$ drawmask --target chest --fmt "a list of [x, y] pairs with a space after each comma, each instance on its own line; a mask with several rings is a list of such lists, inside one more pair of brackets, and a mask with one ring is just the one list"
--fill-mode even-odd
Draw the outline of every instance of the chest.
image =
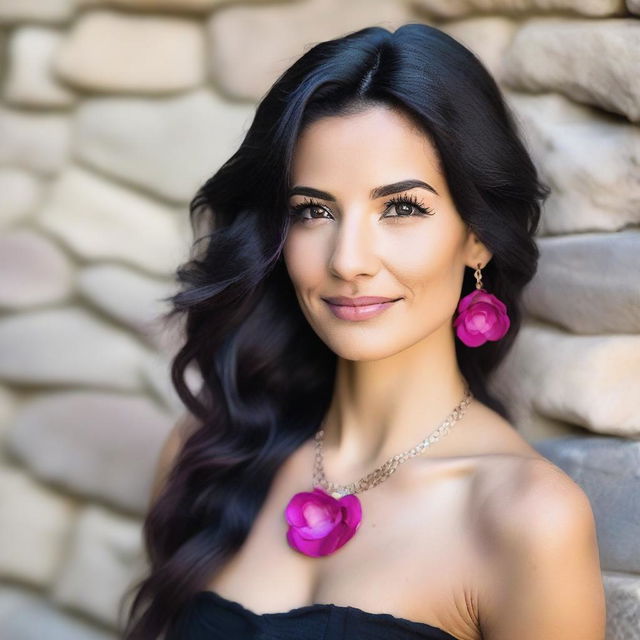
[[478, 587], [476, 534], [469, 525], [469, 505], [477, 472], [473, 465], [437, 463], [424, 472], [415, 465], [402, 476], [398, 473], [379, 485], [358, 495], [362, 505], [362, 521], [354, 537], [333, 554], [319, 558], [308, 557], [292, 549], [286, 541], [287, 524], [284, 515], [286, 505], [295, 492], [312, 490], [306, 467], [290, 467], [277, 476], [243, 546], [216, 574], [207, 587], [225, 597], [239, 602], [256, 613], [282, 612], [314, 603], [331, 603], [341, 606], [350, 606], [374, 613], [384, 613], [442, 627], [461, 639], [474, 640], [479, 637], [476, 614], [471, 605]]

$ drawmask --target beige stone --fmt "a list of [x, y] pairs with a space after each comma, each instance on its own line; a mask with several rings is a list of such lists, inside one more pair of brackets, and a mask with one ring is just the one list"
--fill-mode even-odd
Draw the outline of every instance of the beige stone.
[[[520, 406], [515, 402], [508, 398], [509, 408], [512, 414], [512, 425], [527, 441], [535, 444], [540, 441], [551, 438], [559, 438], [577, 435], [584, 436], [584, 429], [569, 422], [548, 417], [541, 415], [529, 407]], [[496, 395], [501, 396], [500, 391]]]
[[143, 515], [148, 505], [152, 480], [160, 450], [176, 419], [145, 396], [93, 391], [69, 391], [41, 394], [23, 404], [16, 415], [7, 438], [7, 450], [29, 468], [39, 478], [85, 499], [95, 499], [136, 515]]
[[0, 230], [4, 230], [26, 219], [34, 210], [41, 197], [42, 187], [41, 181], [37, 177], [26, 171], [11, 167], [0, 167], [0, 192], [2, 196], [0, 203]]
[[71, 306], [12, 314], [0, 318], [0, 379], [19, 384], [62, 385], [72, 385], [80, 387], [103, 387], [125, 391], [139, 390], [141, 384], [139, 369], [144, 351], [130, 335], [108, 325], [84, 308]]
[[76, 3], [81, 7], [112, 6], [118, 8], [134, 9], [140, 11], [165, 11], [167, 10], [184, 13], [190, 12], [199, 13], [208, 11], [227, 0], [76, 0]]
[[82, 161], [102, 172], [149, 191], [153, 194], [177, 204], [189, 203], [199, 187], [236, 151], [249, 125], [256, 107], [230, 103], [209, 90], [198, 90], [181, 96], [154, 100], [141, 98], [87, 99], [77, 112], [77, 154]]
[[[171, 365], [170, 358], [163, 354], [151, 353], [144, 361], [142, 367], [142, 373], [143, 377], [158, 400], [171, 414], [173, 418], [177, 420], [184, 411], [184, 405], [178, 395], [172, 383], [170, 369]], [[187, 378], [192, 377], [187, 374]], [[187, 373], [191, 373], [188, 369]], [[187, 385], [191, 388], [191, 384]]]
[[496, 79], [501, 76], [504, 53], [518, 27], [517, 23], [507, 18], [499, 16], [482, 16], [447, 22], [439, 26], [445, 33], [449, 34], [476, 54]]
[[59, 560], [64, 552], [74, 520], [75, 507], [71, 500], [46, 488], [32, 479], [23, 471], [16, 468], [0, 467], [0, 573], [3, 577], [17, 580], [34, 586], [45, 587], [51, 583], [58, 568]]
[[624, 15], [624, 0], [417, 0], [416, 5], [437, 17], [444, 18], [451, 18], [477, 12], [501, 12], [524, 13], [546, 11], [563, 11], [596, 17], [620, 15]]
[[17, 408], [17, 400], [14, 395], [8, 387], [0, 386], [0, 467], [9, 462], [5, 453], [5, 441], [6, 435], [14, 418]]
[[204, 37], [200, 26], [193, 21], [167, 16], [150, 16], [97, 10], [84, 13], [78, 17], [68, 38], [59, 49], [54, 64], [55, 71], [70, 84], [86, 90], [109, 92], [162, 93], [186, 90], [202, 83], [205, 77]]
[[507, 405], [519, 407], [520, 412], [536, 412], [545, 417], [578, 425], [597, 433], [630, 437], [640, 437], [640, 417], [632, 390], [640, 387], [640, 336], [624, 334], [604, 335], [574, 335], [531, 318], [526, 318], [511, 351], [492, 376], [491, 387]]
[[58, 172], [67, 161], [70, 150], [70, 124], [68, 115], [49, 113], [44, 114], [20, 111], [15, 109], [7, 109], [0, 107], [0, 166], [10, 166], [49, 176]]
[[510, 91], [505, 93], [521, 124], [531, 153], [544, 181], [551, 187], [551, 194], [545, 203], [538, 233], [541, 236], [593, 231], [617, 231], [640, 224], [640, 182], [637, 178], [637, 168], [640, 163], [640, 128], [620, 118], [603, 115], [603, 111], [573, 102], [558, 94], [526, 95]]
[[74, 0], [0, 0], [0, 24], [11, 24], [30, 21], [48, 23], [59, 23], [68, 21], [73, 16]]
[[70, 165], [54, 182], [45, 203], [35, 217], [37, 225], [60, 240], [77, 255], [87, 260], [121, 260], [155, 274], [171, 274], [188, 251], [189, 239], [169, 208], [136, 192], [111, 182], [78, 166]]
[[125, 590], [134, 579], [141, 576], [143, 568], [141, 545], [141, 526], [138, 520], [125, 517], [97, 506], [87, 506], [80, 515], [73, 541], [53, 590], [54, 602], [80, 611], [110, 626], [116, 626], [119, 601]]
[[227, 5], [213, 12], [208, 24], [212, 78], [225, 94], [235, 98], [254, 101], [262, 97], [280, 74], [315, 43], [372, 25], [380, 26], [393, 30], [405, 23], [416, 21], [415, 16], [404, 3], [384, 0], [307, 0], [291, 4], [268, 4], [264, 6]]
[[577, 101], [596, 106], [624, 116], [634, 122], [640, 121], [640, 75], [637, 71], [640, 66], [640, 21], [630, 18], [593, 20], [589, 19], [571, 19], [551, 17], [538, 17], [527, 20], [516, 33], [506, 53], [501, 81], [512, 88], [537, 92], [557, 91]]
[[51, 66], [54, 55], [63, 37], [60, 31], [43, 27], [25, 26], [13, 31], [9, 40], [9, 64], [4, 86], [4, 97], [6, 102], [14, 106], [58, 108], [71, 106], [74, 102], [74, 93], [57, 80], [52, 71]]
[[7, 59], [6, 51], [7, 45], [6, 45], [8, 33], [8, 29], [1, 29], [2, 25], [0, 23], [0, 69], [5, 69], [7, 65], [6, 57]]
[[177, 292], [176, 286], [170, 281], [150, 278], [142, 273], [138, 273], [122, 265], [108, 264], [100, 264], [87, 267], [80, 272], [77, 280], [80, 293], [93, 304], [118, 321], [130, 327], [154, 344], [162, 327], [161, 315], [170, 309], [170, 305], [160, 300], [164, 297]]
[[52, 606], [46, 597], [36, 595], [29, 590], [15, 586], [1, 586], [0, 591], [0, 637], [6, 640], [43, 640], [43, 630], [46, 630], [46, 640], [117, 640], [116, 635], [94, 628], [68, 611]]
[[20, 229], [0, 235], [0, 308], [17, 309], [60, 302], [64, 300], [70, 295], [72, 288], [72, 267], [66, 255], [48, 239], [28, 229]]

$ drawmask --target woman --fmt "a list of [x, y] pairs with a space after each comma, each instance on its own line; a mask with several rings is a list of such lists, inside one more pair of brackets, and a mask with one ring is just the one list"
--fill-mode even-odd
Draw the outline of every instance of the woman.
[[[358, 638], [496, 640], [604, 640], [605, 608], [593, 514], [586, 496], [577, 484], [528, 444], [511, 426], [507, 410], [487, 389], [487, 377], [511, 347], [522, 318], [518, 305], [523, 287], [534, 275], [538, 256], [534, 236], [547, 187], [541, 183], [495, 81], [471, 52], [437, 28], [409, 23], [393, 32], [374, 26], [314, 46], [281, 75], [259, 105], [252, 124], [237, 152], [203, 185], [191, 204], [193, 228], [203, 229], [191, 260], [177, 271], [184, 289], [173, 298], [173, 314], [185, 314], [186, 342], [172, 364], [173, 382], [188, 409], [164, 447], [144, 531], [151, 572], [137, 587], [125, 638], [174, 638]], [[204, 383], [195, 395], [184, 379], [190, 365], [195, 365]]]

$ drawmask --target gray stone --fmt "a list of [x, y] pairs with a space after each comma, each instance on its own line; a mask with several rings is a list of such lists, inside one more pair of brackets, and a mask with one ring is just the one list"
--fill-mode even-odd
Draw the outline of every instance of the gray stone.
[[20, 28], [12, 32], [9, 42], [9, 65], [4, 86], [4, 97], [6, 102], [13, 105], [54, 108], [67, 107], [74, 103], [74, 94], [53, 75], [51, 68], [54, 55], [63, 37], [59, 31], [42, 27], [29, 26]]
[[111, 327], [81, 307], [69, 307], [40, 310], [18, 313], [0, 318], [0, 379], [20, 384], [53, 385], [98, 386], [121, 390], [131, 391], [140, 389], [140, 364], [144, 351], [128, 334]]
[[445, 0], [417, 0], [416, 6], [421, 7], [429, 13], [440, 18], [454, 18], [479, 11], [488, 12], [501, 11], [515, 13], [545, 11], [565, 11], [595, 17], [624, 15], [624, 0]]
[[172, 282], [149, 278], [122, 265], [108, 264], [102, 264], [87, 267], [78, 274], [78, 286], [81, 294], [113, 318], [127, 325], [145, 337], [153, 344], [162, 328], [161, 314], [169, 310], [170, 305], [161, 301], [162, 298], [174, 293], [175, 286]]
[[99, 98], [86, 100], [77, 111], [77, 156], [86, 163], [110, 175], [177, 203], [185, 203], [191, 200], [199, 186], [207, 179], [235, 152], [247, 129], [254, 110], [253, 106], [232, 104], [206, 90], [200, 90], [181, 96], [154, 100], [141, 98]]
[[0, 192], [3, 196], [0, 205], [0, 230], [4, 230], [25, 219], [32, 213], [41, 197], [42, 187], [40, 181], [30, 173], [23, 170], [10, 167], [2, 167], [0, 171]]
[[39, 226], [59, 239], [77, 255], [86, 260], [120, 260], [157, 274], [173, 274], [178, 263], [187, 255], [189, 244], [187, 235], [171, 209], [131, 190], [115, 184], [79, 167], [70, 166], [54, 181], [45, 203], [34, 219]]
[[148, 504], [152, 480], [160, 449], [174, 422], [173, 418], [145, 397], [111, 393], [70, 391], [42, 395], [26, 403], [19, 409], [7, 438], [7, 449], [42, 479], [80, 496], [95, 498], [137, 515], [143, 514]]
[[626, 227], [640, 224], [640, 182], [637, 178], [637, 168], [640, 163], [640, 131], [638, 127], [610, 116], [604, 118], [601, 111], [572, 102], [560, 95], [550, 94], [531, 96], [507, 91], [506, 97], [521, 123], [533, 157], [543, 180], [553, 189], [545, 204], [538, 236], [591, 231], [617, 231]]
[[640, 0], [627, 0], [626, 3], [628, 11], [634, 14], [639, 15], [640, 15]]
[[144, 566], [141, 545], [141, 523], [137, 520], [125, 517], [96, 506], [87, 506], [80, 515], [72, 544], [52, 593], [54, 602], [81, 611], [107, 625], [116, 627], [118, 622], [118, 608], [122, 595], [134, 580], [142, 577]]
[[37, 482], [20, 469], [0, 466], [0, 575], [28, 584], [40, 587], [46, 587], [51, 583], [58, 568], [59, 560], [66, 547], [74, 520], [75, 510], [72, 500], [55, 493]]
[[607, 627], [606, 640], [640, 640], [640, 576], [635, 574], [616, 572], [603, 572], [603, 582], [605, 589], [607, 604]]
[[492, 375], [491, 388], [507, 405], [518, 408], [519, 413], [534, 412], [551, 419], [567, 422], [600, 434], [640, 437], [640, 416], [633, 390], [640, 387], [640, 335], [574, 335], [526, 316], [522, 326], [511, 350]]
[[70, 149], [70, 137], [69, 116], [60, 114], [48, 114], [26, 113], [0, 107], [0, 166], [7, 165], [32, 171], [48, 176], [57, 172], [66, 163]]
[[569, 19], [546, 16], [528, 19], [516, 33], [505, 55], [501, 81], [512, 88], [537, 92], [556, 91], [574, 99], [625, 116], [633, 122], [640, 122], [640, 75], [636, 72], [640, 65], [640, 21], [630, 18], [594, 20], [588, 19]]
[[536, 239], [540, 254], [538, 271], [523, 293], [523, 306], [527, 313], [565, 328], [574, 333], [585, 334], [640, 333], [640, 288], [635, 277], [630, 274], [640, 274], [640, 230], [628, 230], [617, 233], [585, 233]]
[[589, 498], [596, 522], [601, 564], [602, 568], [608, 570], [640, 573], [640, 465], [640, 441], [617, 437], [593, 436], [594, 437], [574, 436], [568, 438], [550, 439], [535, 443], [535, 448], [574, 479], [581, 487]]
[[72, 287], [72, 266], [64, 253], [47, 239], [27, 229], [19, 229], [3, 234], [0, 238], [0, 308], [18, 309], [64, 301], [70, 294]]
[[64, 22], [68, 20], [72, 17], [74, 6], [74, 0], [0, 0], [0, 24], [12, 24], [20, 22], [31, 22], [58, 23]]
[[205, 68], [204, 35], [199, 25], [193, 21], [173, 16], [140, 15], [100, 10], [83, 12], [75, 21], [70, 34], [57, 53], [54, 64], [55, 72], [67, 82], [84, 90], [111, 92], [156, 93], [183, 91], [201, 84], [205, 78]]
[[244, 4], [223, 6], [212, 13], [208, 25], [211, 62], [210, 67], [213, 79], [226, 95], [243, 100], [255, 101], [262, 97], [281, 73], [314, 44], [374, 24], [393, 30], [406, 23], [415, 21], [415, 15], [405, 3], [384, 0], [308, 0], [291, 4], [266, 4], [262, 6], [248, 6]]
[[[116, 636], [97, 629], [80, 620], [76, 619], [70, 614], [54, 607], [43, 598], [24, 589], [13, 587], [0, 586], [0, 636], [5, 640], [69, 640], [117, 640]], [[94, 576], [91, 585], [99, 581]]]
[[505, 52], [518, 26], [513, 20], [500, 16], [483, 16], [448, 22], [438, 25], [440, 29], [457, 40], [473, 52], [483, 63], [494, 77], [499, 78], [502, 74], [502, 66]]

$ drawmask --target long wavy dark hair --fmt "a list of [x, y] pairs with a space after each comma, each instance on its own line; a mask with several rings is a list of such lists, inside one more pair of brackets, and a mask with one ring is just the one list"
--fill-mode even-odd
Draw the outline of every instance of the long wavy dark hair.
[[[413, 119], [434, 144], [459, 215], [494, 255], [483, 271], [486, 287], [506, 304], [512, 325], [504, 338], [472, 349], [456, 340], [458, 365], [476, 398], [510, 420], [507, 408], [487, 391], [487, 376], [507, 354], [521, 325], [520, 295], [536, 271], [539, 253], [534, 239], [543, 202], [551, 191], [540, 180], [513, 117], [493, 77], [474, 54], [442, 30], [415, 22], [391, 31], [375, 25], [314, 45], [280, 76], [258, 104], [253, 121], [237, 151], [200, 187], [189, 206], [194, 240], [188, 260], [177, 268], [178, 293], [167, 299], [173, 304], [165, 319], [183, 318], [184, 343], [171, 362], [171, 377], [178, 394], [198, 425], [179, 451], [160, 496], [150, 508], [142, 527], [149, 564], [149, 575], [130, 588], [120, 602], [134, 594], [124, 633], [125, 640], [147, 640], [163, 637], [184, 604], [211, 581], [212, 576], [244, 542], [281, 464], [318, 429], [332, 397], [337, 357], [314, 333], [301, 311], [283, 261], [282, 250], [290, 222], [287, 200], [293, 146], [302, 129], [319, 118], [349, 114], [377, 105], [391, 106]], [[461, 296], [476, 288], [472, 269], [465, 270]], [[197, 389], [187, 384], [191, 367], [199, 374]]]

